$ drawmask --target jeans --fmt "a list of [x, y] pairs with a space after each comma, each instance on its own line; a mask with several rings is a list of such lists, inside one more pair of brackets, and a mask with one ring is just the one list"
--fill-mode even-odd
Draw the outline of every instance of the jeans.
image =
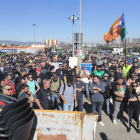
[[[122, 102], [114, 101], [114, 107], [113, 120], [116, 120], [117, 118], [118, 112], [119, 114], [119, 119], [122, 120], [123, 118], [123, 112], [125, 109], [127, 105], [127, 102]], [[120, 111], [120, 112], [119, 113], [119, 111]]]
[[63, 111], [73, 111], [74, 106], [74, 102], [71, 102], [67, 104], [63, 104]]
[[54, 103], [56, 98], [57, 105], [59, 110], [62, 110], [62, 106], [58, 103], [58, 95], [54, 95], [52, 94], [53, 107], [54, 110]]
[[82, 112], [83, 110], [83, 97], [79, 97], [81, 98], [77, 98], [77, 101], [78, 105], [77, 110]]
[[91, 101], [92, 103], [92, 113], [95, 113], [96, 107], [97, 109], [98, 114], [99, 112], [98, 122], [101, 122], [103, 120], [101, 119], [102, 113], [102, 109], [103, 101]]
[[107, 113], [110, 114], [110, 105], [109, 107], [110, 103], [110, 98], [106, 99], [105, 100], [105, 101], [107, 109]]
[[87, 98], [90, 98], [89, 91], [89, 84], [87, 83], [85, 83], [86, 90], [86, 94]]

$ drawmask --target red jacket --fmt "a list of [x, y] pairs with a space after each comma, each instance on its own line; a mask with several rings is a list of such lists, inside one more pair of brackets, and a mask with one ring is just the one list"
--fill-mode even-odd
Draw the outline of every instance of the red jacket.
[[3, 80], [5, 81], [5, 84], [9, 84], [11, 86], [11, 90], [12, 89], [10, 94], [12, 95], [10, 96], [16, 95], [15, 82], [13, 79], [13, 86], [12, 83], [7, 79]]

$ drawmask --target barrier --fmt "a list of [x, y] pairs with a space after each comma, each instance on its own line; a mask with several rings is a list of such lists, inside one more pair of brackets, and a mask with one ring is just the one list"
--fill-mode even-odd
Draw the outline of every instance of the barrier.
[[96, 114], [88, 114], [80, 112], [69, 112], [65, 111], [39, 110], [34, 110], [37, 117], [37, 125], [35, 133], [33, 140], [95, 140], [95, 134], [96, 126], [98, 115]]

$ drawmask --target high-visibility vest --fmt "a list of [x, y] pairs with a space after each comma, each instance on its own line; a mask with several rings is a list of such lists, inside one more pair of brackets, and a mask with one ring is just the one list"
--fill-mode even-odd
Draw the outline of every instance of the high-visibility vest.
[[109, 63], [109, 67], [113, 64]]
[[129, 70], [130, 70], [132, 66], [128, 66], [127, 69], [124, 65], [123, 70], [123, 71], [125, 75], [125, 80], [127, 80], [127, 76], [129, 76]]

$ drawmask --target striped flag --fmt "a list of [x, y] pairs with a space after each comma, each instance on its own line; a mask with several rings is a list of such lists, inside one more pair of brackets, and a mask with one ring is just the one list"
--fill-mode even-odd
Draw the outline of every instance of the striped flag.
[[[105, 42], [109, 43], [112, 42], [114, 40], [118, 39], [120, 36], [122, 32], [122, 28], [119, 28], [119, 30], [118, 30], [118, 26], [119, 26], [120, 22], [123, 15], [120, 16], [113, 24], [110, 29], [108, 33], [104, 34], [104, 40], [105, 40]], [[121, 29], [121, 30], [120, 30]]]

